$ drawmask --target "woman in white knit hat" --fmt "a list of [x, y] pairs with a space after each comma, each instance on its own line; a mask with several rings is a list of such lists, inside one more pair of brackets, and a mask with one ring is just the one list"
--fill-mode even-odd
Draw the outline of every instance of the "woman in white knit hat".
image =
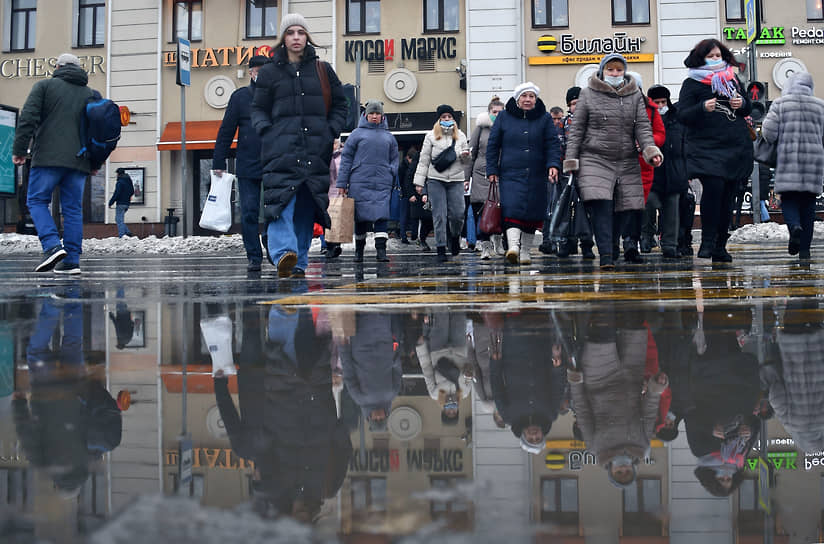
[[547, 206], [547, 182], [557, 183], [561, 163], [560, 142], [553, 121], [539, 95], [540, 89], [533, 82], [525, 82], [518, 86], [493, 125], [488, 139], [486, 172], [490, 182], [498, 182], [504, 228], [509, 246], [505, 257], [508, 264], [527, 264], [531, 262], [530, 251], [536, 230], [542, 228]]
[[279, 41], [275, 48], [272, 61], [260, 68], [251, 110], [252, 123], [261, 138], [261, 160], [263, 171], [264, 208], [267, 225], [268, 255], [277, 268], [279, 277], [303, 277], [308, 263], [308, 252], [313, 235], [314, 222], [328, 228], [331, 224], [328, 212], [329, 166], [335, 139], [344, 127], [347, 113], [347, 102], [337, 75], [327, 63], [319, 61], [304, 18], [298, 14], [286, 14], [282, 20]]

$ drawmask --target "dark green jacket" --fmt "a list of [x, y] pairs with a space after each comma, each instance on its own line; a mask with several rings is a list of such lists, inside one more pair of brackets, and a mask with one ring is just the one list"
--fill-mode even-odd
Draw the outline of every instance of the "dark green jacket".
[[17, 156], [25, 156], [32, 138], [32, 167], [66, 167], [88, 173], [93, 169], [98, 169], [101, 165], [91, 165], [88, 159], [75, 157], [77, 153], [82, 147], [80, 129], [83, 112], [87, 98], [92, 95], [92, 90], [87, 86], [88, 78], [87, 73], [78, 66], [68, 64], [57, 69], [51, 78], [37, 82], [32, 89], [20, 114], [12, 153]]

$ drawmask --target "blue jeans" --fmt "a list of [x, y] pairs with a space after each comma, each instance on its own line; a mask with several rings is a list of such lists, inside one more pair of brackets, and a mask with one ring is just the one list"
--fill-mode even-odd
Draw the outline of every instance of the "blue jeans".
[[116, 213], [115, 217], [118, 230], [118, 236], [121, 237], [128, 234], [131, 234], [128, 228], [125, 223], [125, 213], [129, 208], [129, 204], [116, 204]]
[[[46, 298], [43, 303], [27, 347], [26, 354], [30, 375], [33, 382], [40, 382], [44, 379], [48, 379], [52, 372], [56, 370], [56, 362], [59, 361], [62, 367], [80, 367], [83, 363], [82, 349], [83, 327], [82, 305], [77, 301], [63, 302], [59, 307]], [[56, 343], [53, 350], [50, 345], [55, 333], [59, 330], [61, 314], [63, 318], [62, 339], [60, 343], [59, 352]], [[78, 298], [78, 293], [69, 293], [69, 298]], [[36, 364], [43, 361], [44, 365]]]
[[781, 195], [781, 202], [783, 215], [786, 223], [789, 229], [795, 226], [800, 226], [803, 228], [800, 243], [800, 251], [808, 253], [810, 249], [813, 233], [815, 217], [815, 209], [816, 195], [813, 193], [799, 192], [783, 192]]
[[250, 262], [261, 263], [262, 259], [262, 250], [259, 237], [259, 223], [261, 179], [241, 177], [237, 177], [241, 212], [241, 232], [247, 258]]
[[80, 171], [64, 167], [34, 167], [30, 172], [27, 199], [27, 204], [40, 240], [43, 252], [61, 244], [58, 231], [49, 209], [54, 189], [60, 187], [60, 205], [62, 213], [64, 234], [63, 245], [67, 253], [65, 261], [70, 264], [78, 264], [82, 248], [83, 227], [82, 210], [82, 198], [87, 174]]
[[399, 220], [400, 224], [400, 234], [402, 239], [407, 239], [407, 233], [410, 229], [411, 224], [411, 220], [409, 216], [409, 201], [401, 195], [400, 206], [400, 216]]
[[282, 256], [287, 252], [295, 252], [298, 258], [296, 267], [305, 271], [308, 266], [308, 255], [313, 235], [315, 205], [311, 194], [306, 185], [302, 185], [295, 195], [283, 210], [278, 220], [269, 222], [267, 226], [268, 246], [268, 252], [273, 262], [277, 264]]

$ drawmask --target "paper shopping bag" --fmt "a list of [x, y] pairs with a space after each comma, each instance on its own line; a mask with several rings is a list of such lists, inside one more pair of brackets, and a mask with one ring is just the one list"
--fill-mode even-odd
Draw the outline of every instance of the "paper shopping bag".
[[330, 199], [328, 210], [331, 220], [331, 228], [325, 230], [325, 238], [326, 242], [339, 243], [350, 243], [354, 235], [354, 210], [355, 200], [347, 197], [334, 197]]
[[233, 183], [235, 176], [225, 172], [219, 177], [212, 171], [211, 178], [211, 186], [205, 203], [203, 209], [199, 224], [201, 228], [223, 232], [227, 232], [230, 228], [232, 224], [232, 207], [231, 196]]

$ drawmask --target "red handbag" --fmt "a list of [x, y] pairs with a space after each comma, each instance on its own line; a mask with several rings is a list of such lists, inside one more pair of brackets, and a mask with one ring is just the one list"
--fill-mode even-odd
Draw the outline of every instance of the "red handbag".
[[488, 194], [481, 213], [479, 223], [479, 228], [483, 233], [490, 234], [502, 234], [502, 216], [500, 200], [498, 192], [498, 183], [490, 181]]

